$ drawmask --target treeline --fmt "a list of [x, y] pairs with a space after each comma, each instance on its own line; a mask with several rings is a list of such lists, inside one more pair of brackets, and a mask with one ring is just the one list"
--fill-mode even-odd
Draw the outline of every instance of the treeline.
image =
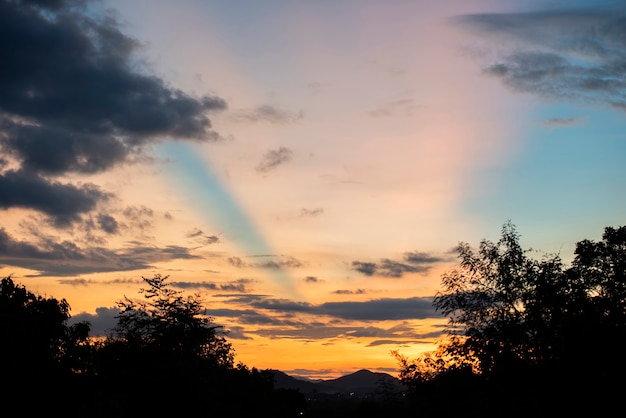
[[0, 281], [0, 360], [2, 364], [2, 409], [18, 415], [32, 416], [41, 414], [80, 417], [196, 416], [239, 417], [261, 414], [276, 417], [300, 416], [307, 406], [303, 395], [294, 390], [275, 389], [271, 372], [234, 364], [234, 352], [220, 328], [206, 315], [198, 295], [186, 297], [167, 286], [166, 277], [156, 276], [143, 279], [148, 286], [141, 290], [144, 299], [134, 300], [126, 298], [118, 303], [120, 310], [116, 326], [106, 338], [96, 340], [89, 337], [90, 325], [85, 322], [67, 326], [70, 308], [67, 301], [36, 295], [7, 277]]
[[401, 367], [400, 378], [410, 389], [410, 398], [417, 409], [427, 416], [499, 416], [516, 417], [539, 416], [606, 416], [624, 413], [624, 402], [626, 362], [626, 227], [605, 228], [601, 241], [582, 240], [576, 244], [573, 262], [566, 268], [558, 255], [545, 255], [540, 261], [528, 256], [529, 252], [522, 249], [514, 226], [509, 222], [504, 225], [499, 242], [482, 241], [476, 250], [465, 243], [458, 245], [459, 268], [442, 275], [442, 289], [434, 301], [434, 306], [450, 320], [447, 335], [436, 351], [415, 359], [409, 359], [396, 352]]

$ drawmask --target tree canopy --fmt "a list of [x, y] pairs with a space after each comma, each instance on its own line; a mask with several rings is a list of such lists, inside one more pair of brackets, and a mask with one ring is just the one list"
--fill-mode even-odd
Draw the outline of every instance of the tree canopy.
[[[436, 351], [413, 361], [395, 353], [400, 362], [402, 379], [414, 389], [450, 382], [483, 382], [496, 394], [506, 386], [509, 390], [505, 397], [526, 396], [526, 402], [544, 398], [541, 390], [558, 390], [571, 396], [586, 394], [610, 393], [614, 390], [613, 379], [621, 378], [626, 368], [623, 352], [626, 335], [626, 227], [606, 227], [600, 242], [584, 240], [577, 243], [573, 262], [567, 268], [558, 255], [544, 255], [540, 260], [530, 256], [530, 250], [522, 249], [515, 226], [509, 222], [503, 225], [501, 237], [497, 242], [482, 240], [476, 250], [462, 241], [458, 246], [459, 267], [442, 275], [442, 288], [434, 300], [434, 307], [448, 317], [447, 339], [443, 340]], [[607, 359], [611, 364], [603, 364], [600, 359]]]
[[70, 307], [66, 300], [42, 297], [31, 292], [8, 277], [0, 280], [0, 358], [2, 362], [3, 379], [8, 385], [3, 391], [3, 406], [15, 405], [17, 413], [44, 414], [56, 409], [66, 416], [112, 417], [190, 415], [230, 417], [248, 416], [254, 413], [269, 414], [277, 417], [294, 416], [306, 407], [303, 395], [295, 390], [279, 390], [274, 388], [273, 374], [240, 364], [234, 365], [234, 351], [222, 328], [209, 317], [198, 294], [187, 296], [171, 287], [164, 276], [158, 275], [143, 279], [146, 287], [139, 290], [144, 299], [124, 298], [117, 303], [120, 310], [115, 328], [105, 340], [89, 339], [90, 324], [83, 322], [68, 326]]
[[205, 360], [217, 366], [233, 367], [234, 353], [231, 344], [227, 342], [221, 326], [213, 324], [213, 319], [207, 316], [201, 299], [198, 294], [185, 297], [182, 292], [173, 289], [165, 282], [170, 277], [157, 274], [150, 278], [142, 278], [149, 287], [139, 290], [144, 296], [144, 300], [135, 300], [126, 297], [117, 303], [121, 313], [117, 317], [118, 321], [113, 334], [113, 339], [122, 340], [130, 347], [150, 351], [159, 352], [167, 357]]

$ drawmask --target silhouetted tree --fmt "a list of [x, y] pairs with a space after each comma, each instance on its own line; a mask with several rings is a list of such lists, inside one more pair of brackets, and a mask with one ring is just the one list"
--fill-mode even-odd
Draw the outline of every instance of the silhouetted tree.
[[[142, 277], [147, 287], [140, 289], [143, 299], [133, 299], [126, 297], [117, 303], [120, 309], [116, 326], [110, 336], [102, 343], [97, 353], [97, 365], [101, 384], [109, 399], [116, 399], [114, 413], [122, 416], [151, 413], [173, 413], [201, 411], [225, 388], [226, 373], [233, 368], [234, 351], [225, 338], [220, 326], [214, 324], [212, 319], [206, 315], [199, 295], [184, 296], [182, 292], [172, 289], [166, 281], [169, 277], [158, 275], [148, 278]], [[159, 402], [146, 402], [162, 391]], [[127, 382], [118, 391], [119, 382]], [[207, 405], [198, 402], [207, 397]]]
[[149, 287], [139, 290], [144, 296], [144, 300], [125, 299], [117, 303], [121, 313], [117, 316], [118, 323], [114, 329], [114, 337], [122, 340], [131, 347], [155, 350], [170, 358], [202, 359], [218, 366], [233, 367], [234, 354], [231, 344], [227, 342], [219, 325], [215, 325], [210, 317], [206, 316], [202, 301], [198, 295], [184, 297], [183, 292], [172, 289], [165, 281], [169, 278], [157, 274], [151, 278], [142, 278]]
[[30, 411], [34, 413], [45, 403], [47, 409], [59, 402], [59, 397], [63, 390], [70, 390], [76, 387], [78, 378], [81, 373], [87, 373], [91, 363], [91, 349], [88, 341], [89, 323], [83, 322], [68, 326], [70, 306], [65, 299], [46, 298], [28, 291], [23, 285], [17, 285], [10, 276], [0, 280], [0, 359], [2, 363], [3, 399], [16, 403], [30, 399], [39, 400], [29, 405]]
[[[549, 403], [556, 411], [568, 407], [581, 412], [583, 395], [592, 397], [604, 393], [604, 402], [595, 403], [593, 408], [609, 405], [606, 395], [614, 392], [613, 380], [623, 375], [625, 362], [623, 352], [626, 335], [626, 227], [606, 228], [601, 242], [585, 240], [578, 243], [571, 267], [565, 269], [559, 256], [545, 256], [540, 260], [531, 258], [519, 243], [519, 236], [511, 222], [503, 226], [501, 239], [495, 243], [482, 240], [476, 252], [465, 243], [458, 245], [460, 267], [442, 276], [442, 291], [435, 296], [434, 306], [449, 318], [448, 337], [435, 352], [414, 361], [396, 355], [400, 362], [400, 377], [415, 390], [423, 391], [434, 386], [463, 387], [473, 405], [484, 403], [495, 405], [504, 402], [509, 406], [518, 404], [520, 414]], [[610, 364], [597, 363], [608, 355]]]

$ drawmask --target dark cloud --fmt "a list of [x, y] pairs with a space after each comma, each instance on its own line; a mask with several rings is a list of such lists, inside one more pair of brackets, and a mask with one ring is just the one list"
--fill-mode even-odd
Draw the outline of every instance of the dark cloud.
[[404, 253], [404, 260], [412, 264], [433, 264], [442, 262], [447, 260], [445, 258], [434, 256], [427, 253], [414, 251], [415, 252], [408, 252]]
[[263, 298], [254, 301], [250, 304], [254, 307], [271, 310], [286, 312], [304, 312], [315, 313], [315, 306], [307, 302], [295, 301], [284, 299], [277, 299]]
[[313, 276], [308, 276], [303, 280], [308, 283], [315, 283], [319, 282], [319, 279], [317, 277]]
[[97, 221], [100, 228], [104, 231], [109, 234], [116, 234], [119, 230], [119, 225], [116, 219], [112, 216], [100, 213], [97, 217]]
[[283, 320], [252, 309], [225, 309], [208, 309], [207, 314], [214, 317], [226, 317], [237, 318], [237, 323], [248, 325], [287, 325]]
[[277, 124], [284, 124], [293, 123], [301, 120], [304, 116], [302, 111], [295, 113], [284, 110], [271, 105], [262, 105], [252, 109], [245, 109], [234, 112], [232, 117], [236, 120], [242, 122], [254, 123], [259, 122], [267, 122]]
[[440, 333], [433, 333], [431, 334], [422, 336], [418, 339], [407, 341], [405, 338], [404, 340], [398, 339], [382, 339], [373, 341], [368, 344], [367, 343], [367, 347], [374, 347], [384, 345], [389, 345], [395, 347], [411, 347], [420, 342], [427, 343], [431, 343], [430, 339], [438, 337], [442, 334]]
[[376, 263], [367, 262], [353, 261], [352, 264], [352, 268], [355, 270], [368, 276], [373, 276], [377, 269], [377, 267]]
[[377, 338], [374, 342], [384, 340], [389, 341], [394, 340], [400, 345], [413, 345], [417, 342], [431, 340], [441, 336], [443, 332], [423, 332], [410, 326], [385, 328], [381, 326], [364, 326], [333, 322], [311, 322], [303, 321], [281, 324], [277, 320], [263, 328], [248, 332], [270, 338], [283, 338], [298, 339], [308, 341], [317, 341], [324, 339], [327, 345], [340, 344], [348, 339], [367, 338]]
[[229, 257], [227, 260], [229, 263], [235, 267], [240, 268], [242, 268], [246, 266], [246, 264], [240, 257], [232, 256], [234, 257]]
[[254, 282], [252, 279], [239, 279], [238, 280], [221, 283], [215, 282], [183, 282], [179, 281], [171, 282], [171, 286], [184, 289], [194, 289], [217, 290], [228, 292], [247, 293], [249, 292], [246, 286]]
[[429, 270], [430, 266], [419, 265], [417, 266], [399, 262], [388, 259], [382, 259], [378, 265], [377, 263], [377, 270], [379, 274], [385, 277], [392, 277], [397, 278], [402, 277], [406, 273], [423, 273]]
[[406, 273], [424, 273], [429, 271], [433, 264], [445, 261], [445, 259], [420, 252], [408, 252], [404, 254], [404, 262], [396, 261], [386, 258], [381, 259], [379, 263], [355, 261], [352, 262], [352, 269], [368, 276], [379, 275], [385, 277], [392, 277], [397, 278], [401, 277]]
[[[442, 336], [443, 327], [433, 331], [432, 326], [423, 331], [418, 326], [406, 321], [417, 319], [444, 319], [432, 309], [432, 298], [382, 299], [363, 302], [339, 302], [314, 305], [302, 302], [272, 299], [262, 295], [224, 295], [235, 308], [206, 309], [206, 314], [214, 318], [235, 319], [238, 325], [233, 329], [238, 338], [247, 338], [244, 334], [254, 334], [272, 338], [288, 338], [308, 340], [328, 339], [330, 344], [336, 341], [354, 338], [377, 338], [370, 345], [390, 344], [394, 341], [401, 345]], [[72, 321], [87, 320], [97, 325], [91, 335], [104, 335], [104, 330], [110, 329], [115, 323], [114, 317], [119, 311], [113, 308], [98, 308], [95, 315], [83, 313], [72, 318]], [[347, 323], [343, 320], [371, 321], [402, 320], [389, 328], [378, 325]], [[294, 313], [309, 315], [308, 317], [295, 316]]]
[[367, 293], [366, 290], [362, 289], [352, 290], [343, 289], [339, 289], [332, 292], [335, 294], [346, 294], [350, 295], [355, 294], [362, 295], [360, 294], [365, 294]]
[[243, 327], [237, 326], [229, 326], [225, 331], [226, 336], [230, 340], [249, 340], [253, 338], [246, 335], [245, 334], [245, 330]]
[[509, 45], [507, 51], [499, 51], [504, 57], [486, 65], [485, 72], [498, 78], [506, 85], [516, 91], [535, 94], [543, 97], [592, 103], [605, 103], [621, 109], [626, 108], [626, 11], [623, 7], [595, 7], [591, 9], [579, 9], [540, 11], [530, 13], [478, 14], [459, 17], [456, 21], [490, 39], [498, 39], [499, 44]]
[[0, 263], [16, 266], [38, 271], [40, 276], [68, 276], [91, 273], [118, 271], [127, 271], [152, 268], [154, 263], [177, 259], [185, 259], [196, 258], [187, 248], [176, 246], [168, 246], [162, 247], [148, 246], [139, 242], [133, 243], [131, 247], [120, 250], [113, 250], [101, 247], [81, 247], [74, 242], [67, 240], [60, 242], [52, 238], [40, 237], [39, 242], [33, 243], [15, 239], [6, 232], [4, 228], [0, 228]]
[[133, 285], [138, 285], [143, 283], [143, 281], [139, 279], [123, 278], [114, 279], [110, 280], [98, 280], [79, 278], [73, 278], [71, 279], [61, 279], [57, 280], [60, 284], [72, 286], [88, 286], [93, 284], [104, 285], [112, 285], [117, 286], [121, 284], [126, 285], [130, 284]]
[[323, 315], [344, 320], [361, 320], [365, 321], [422, 319], [431, 318], [443, 318], [440, 314], [436, 312], [433, 306], [431, 297], [420, 298], [416, 297], [403, 299], [399, 298], [387, 298], [358, 302], [349, 301], [343, 302], [330, 302], [317, 305], [306, 302], [272, 298], [260, 295], [236, 295], [229, 303], [246, 305], [256, 309], [263, 309], [284, 314], [297, 313], [302, 313], [316, 315]]
[[10, 170], [0, 174], [0, 209], [19, 208], [25, 208], [39, 211], [48, 216], [56, 226], [64, 227], [80, 219], [80, 215], [95, 209], [98, 203], [107, 200], [110, 196], [95, 185], [89, 184], [78, 186], [48, 180], [35, 173], [20, 169], [16, 171]]
[[121, 313], [119, 309], [114, 307], [110, 308], [104, 307], [98, 307], [95, 314], [92, 314], [85, 312], [80, 313], [71, 317], [68, 322], [69, 325], [85, 321], [89, 322], [91, 326], [90, 335], [93, 336], [105, 336], [109, 335], [111, 330], [117, 325], [117, 316]]
[[293, 153], [291, 149], [285, 147], [281, 147], [276, 150], [270, 150], [264, 155], [263, 159], [257, 167], [257, 171], [264, 173], [269, 171], [286, 162], [291, 161]]
[[220, 242], [220, 238], [214, 235], [209, 235], [205, 234], [201, 229], [196, 228], [187, 234], [187, 237], [193, 239], [197, 242], [203, 245], [208, 245]]
[[436, 313], [432, 303], [432, 298], [415, 298], [397, 299], [390, 298], [386, 299], [379, 299], [363, 302], [328, 302], [319, 306], [318, 311], [327, 315], [343, 319], [352, 320], [360, 320], [367, 321], [419, 319], [441, 317], [441, 315]]
[[[171, 86], [156, 76], [138, 71], [135, 59], [139, 48], [139, 43], [121, 32], [114, 17], [88, 15], [79, 1], [6, 1], [0, 1], [0, 49], [3, 53], [0, 74], [0, 151], [20, 168], [0, 174], [0, 189], [2, 208], [25, 207], [46, 213], [57, 224], [66, 224], [78, 220], [78, 215], [92, 210], [107, 195], [92, 188], [52, 182], [49, 177], [72, 173], [95, 173], [107, 170], [141, 152], [143, 144], [168, 138], [198, 140], [210, 140], [220, 137], [211, 128], [208, 112], [226, 109], [226, 103], [218, 97], [193, 97]], [[19, 185], [22, 192], [13, 189]]]

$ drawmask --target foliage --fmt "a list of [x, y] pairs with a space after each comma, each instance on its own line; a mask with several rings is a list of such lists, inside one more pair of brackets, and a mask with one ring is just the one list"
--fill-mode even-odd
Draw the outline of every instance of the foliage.
[[[2, 390], [5, 399], [15, 402], [25, 401], [36, 394], [45, 395], [51, 399], [57, 398], [64, 390], [70, 390], [78, 384], [76, 377], [78, 373], [86, 372], [90, 366], [91, 348], [87, 338], [90, 328], [89, 323], [83, 322], [68, 326], [70, 307], [65, 299], [47, 298], [30, 292], [22, 285], [16, 284], [9, 275], [0, 281], [0, 357], [2, 363], [2, 379], [9, 384]], [[34, 414], [41, 405], [31, 405], [30, 410]], [[47, 407], [55, 404], [50, 400]]]
[[[448, 317], [448, 339], [434, 352], [413, 361], [396, 354], [400, 364], [400, 377], [406, 383], [421, 390], [435, 381], [442, 382], [456, 376], [475, 383], [477, 377], [494, 395], [507, 386], [509, 397], [517, 393], [531, 393], [522, 404], [529, 408], [529, 399], [541, 399], [541, 390], [558, 385], [566, 393], [597, 393], [601, 388], [608, 394], [608, 382], [624, 374], [626, 362], [622, 354], [626, 337], [626, 227], [605, 228], [601, 242], [584, 240], [577, 243], [573, 263], [566, 269], [559, 256], [544, 256], [539, 260], [529, 256], [530, 251], [521, 249], [519, 235], [511, 222], [503, 225], [501, 237], [496, 243], [483, 239], [475, 252], [466, 242], [458, 245], [459, 267], [442, 275], [442, 290], [435, 296], [434, 307]], [[598, 367], [593, 361], [608, 357], [611, 367]]]
[[72, 326], [67, 326], [67, 321], [70, 317], [70, 307], [65, 299], [46, 298], [35, 294], [27, 290], [24, 286], [16, 284], [9, 275], [0, 281], [0, 327], [2, 359], [9, 359], [14, 365], [19, 364], [20, 375], [26, 371], [40, 373], [61, 368], [67, 359], [67, 355], [74, 352], [73, 346], [85, 342], [90, 328], [88, 323], [79, 323]]
[[114, 338], [122, 339], [130, 348], [159, 352], [164, 356], [191, 359], [195, 358], [209, 361], [218, 366], [233, 367], [234, 353], [231, 345], [220, 331], [222, 327], [214, 324], [211, 317], [206, 316], [202, 301], [198, 295], [184, 297], [181, 292], [170, 288], [166, 282], [168, 278], [157, 274], [151, 278], [143, 278], [148, 287], [139, 291], [144, 295], [144, 300], [134, 300], [127, 298], [117, 303], [121, 313], [117, 316], [118, 321], [114, 333]]

